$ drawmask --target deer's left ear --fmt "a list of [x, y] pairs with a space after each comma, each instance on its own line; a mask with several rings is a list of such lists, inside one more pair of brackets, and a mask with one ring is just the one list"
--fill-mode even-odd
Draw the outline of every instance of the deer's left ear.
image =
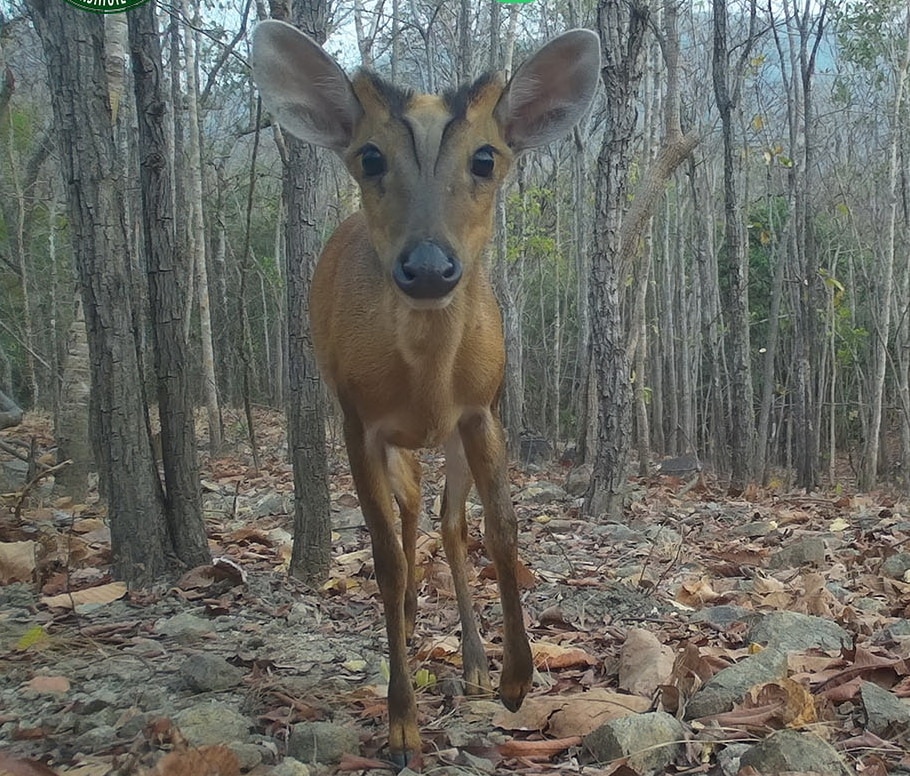
[[578, 121], [588, 108], [596, 91], [600, 75], [600, 44], [598, 36], [590, 30], [576, 28], [550, 41], [520, 67], [508, 83], [494, 111], [494, 115], [503, 130], [506, 141], [515, 152], [543, 145], [566, 134]]

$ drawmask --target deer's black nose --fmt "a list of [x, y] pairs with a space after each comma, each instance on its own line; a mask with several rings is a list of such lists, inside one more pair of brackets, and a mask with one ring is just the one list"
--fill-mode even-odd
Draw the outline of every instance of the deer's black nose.
[[436, 243], [429, 241], [423, 241], [400, 255], [393, 269], [393, 278], [400, 289], [409, 296], [416, 299], [439, 299], [451, 292], [459, 282], [462, 275], [462, 265], [458, 259], [449, 255]]

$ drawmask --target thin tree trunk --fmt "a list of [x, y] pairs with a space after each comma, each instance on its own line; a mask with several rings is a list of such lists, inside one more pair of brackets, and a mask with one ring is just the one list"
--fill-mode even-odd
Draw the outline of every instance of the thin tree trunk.
[[89, 420], [91, 365], [85, 320], [81, 302], [77, 300], [73, 319], [67, 337], [60, 388], [59, 411], [56, 416], [55, 437], [58, 447], [57, 462], [69, 460], [70, 464], [59, 471], [55, 477], [55, 487], [60, 493], [83, 499], [88, 492], [88, 474], [95, 469], [89, 429]]
[[896, 73], [895, 93], [892, 119], [888, 177], [888, 212], [887, 237], [883, 248], [884, 254], [880, 271], [879, 298], [874, 310], [877, 323], [875, 333], [875, 371], [873, 377], [871, 418], [863, 454], [863, 463], [860, 473], [859, 485], [862, 490], [870, 490], [875, 486], [877, 479], [877, 466], [879, 457], [885, 381], [891, 326], [891, 312], [894, 293], [893, 284], [898, 213], [898, 185], [900, 137], [900, 128], [904, 87], [910, 63], [910, 11], [908, 11], [905, 23], [905, 38], [906, 46], [903, 59]]
[[[786, 263], [783, 256], [779, 255], [779, 245], [787, 242], [786, 235], [782, 241], [776, 237], [777, 227], [772, 220], [768, 225], [772, 240], [769, 261], [774, 268], [772, 284], [768, 328], [768, 337], [763, 357], [761, 402], [756, 443], [756, 451], [753, 471], [760, 482], [766, 482], [769, 465], [769, 447], [773, 401], [776, 391], [775, 374], [780, 334], [780, 313], [783, 296]], [[773, 219], [773, 210], [770, 201], [766, 204], [769, 216]], [[792, 229], [792, 224], [786, 224], [786, 230]]]
[[630, 370], [621, 315], [621, 301], [625, 278], [621, 233], [622, 211], [628, 187], [628, 172], [631, 161], [631, 143], [636, 115], [634, 105], [642, 75], [642, 58], [648, 21], [648, 8], [637, 3], [622, 3], [617, 0], [600, 0], [597, 9], [597, 24], [604, 58], [601, 71], [607, 98], [607, 126], [597, 163], [595, 195], [595, 219], [590, 292], [592, 375], [596, 382], [598, 419], [593, 474], [585, 501], [585, 512], [590, 515], [617, 518], [621, 516], [625, 487], [631, 427], [631, 397]]
[[[186, 64], [188, 118], [187, 149], [189, 161], [188, 170], [190, 181], [188, 196], [191, 201], [191, 240], [194, 256], [196, 292], [199, 310], [202, 358], [202, 374], [203, 390], [207, 413], [209, 433], [209, 447], [213, 456], [222, 448], [222, 419], [216, 379], [212, 320], [211, 316], [203, 203], [203, 189], [199, 118], [195, 31], [187, 26], [184, 32]], [[196, 9], [189, 0], [183, 0], [183, 13], [188, 20], [196, 17]]]
[[724, 208], [725, 218], [723, 267], [727, 282], [723, 285], [725, 321], [729, 334], [731, 416], [730, 421], [731, 487], [741, 490], [752, 477], [751, 467], [754, 454], [754, 422], [749, 319], [748, 262], [742, 211], [737, 190], [736, 150], [733, 134], [733, 111], [735, 100], [730, 90], [730, 75], [727, 28], [727, 7], [724, 0], [713, 0], [714, 43], [713, 62], [714, 93], [721, 119], [724, 163]]
[[[285, 273], [287, 280], [288, 331], [288, 426], [289, 448], [294, 470], [295, 499], [294, 538], [290, 568], [291, 575], [313, 583], [323, 580], [328, 573], [331, 556], [331, 533], [325, 436], [326, 428], [325, 399], [313, 352], [309, 322], [309, 295], [311, 276], [319, 251], [320, 234], [313, 225], [317, 214], [316, 181], [320, 180], [321, 152], [289, 135], [285, 139], [288, 156], [284, 177], [284, 199], [287, 205], [287, 221], [285, 241]], [[325, 42], [330, 9], [328, 0], [310, 0], [295, 4], [293, 22], [320, 43]], [[272, 17], [282, 18], [280, 5], [272, 4]]]

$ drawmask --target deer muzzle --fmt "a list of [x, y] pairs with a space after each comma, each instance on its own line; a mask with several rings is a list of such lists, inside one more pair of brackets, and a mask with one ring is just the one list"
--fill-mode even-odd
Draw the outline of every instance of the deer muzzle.
[[419, 300], [430, 300], [441, 299], [454, 290], [462, 276], [462, 264], [457, 258], [450, 255], [437, 243], [430, 241], [422, 241], [412, 248], [401, 253], [391, 273], [396, 284], [408, 297]]

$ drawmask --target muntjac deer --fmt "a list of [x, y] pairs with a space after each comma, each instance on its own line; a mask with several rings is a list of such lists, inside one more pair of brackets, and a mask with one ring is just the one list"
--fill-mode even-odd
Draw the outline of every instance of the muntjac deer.
[[[442, 506], [442, 536], [455, 587], [462, 634], [464, 677], [468, 693], [490, 693], [489, 668], [472, 610], [467, 569], [465, 500], [474, 481], [484, 506], [486, 547], [496, 567], [504, 622], [503, 666], [498, 693], [507, 709], [518, 710], [531, 684], [533, 667], [516, 581], [517, 521], [510, 497], [505, 440], [497, 409], [505, 358], [500, 312], [493, 294], [483, 254], [491, 234], [496, 194], [516, 155], [566, 134], [586, 111], [597, 88], [600, 66], [599, 37], [587, 30], [573, 30], [546, 44], [505, 83], [500, 75], [485, 75], [470, 85], [440, 96], [413, 94], [362, 70], [350, 81], [337, 63], [309, 38], [284, 22], [262, 21], [254, 31], [252, 55], [253, 73], [264, 103], [284, 129], [302, 139], [337, 153], [361, 188], [362, 210], [341, 223], [328, 242], [313, 276], [310, 299], [312, 339], [322, 373], [339, 400], [344, 416], [344, 435], [353, 478], [371, 538], [376, 574], [383, 600], [390, 654], [389, 750], [399, 766], [420, 751], [415, 694], [405, 652], [416, 618], [415, 546], [421, 497], [419, 465], [411, 450], [432, 446], [444, 447], [446, 480]], [[401, 541], [397, 537], [393, 499], [401, 518]]]

